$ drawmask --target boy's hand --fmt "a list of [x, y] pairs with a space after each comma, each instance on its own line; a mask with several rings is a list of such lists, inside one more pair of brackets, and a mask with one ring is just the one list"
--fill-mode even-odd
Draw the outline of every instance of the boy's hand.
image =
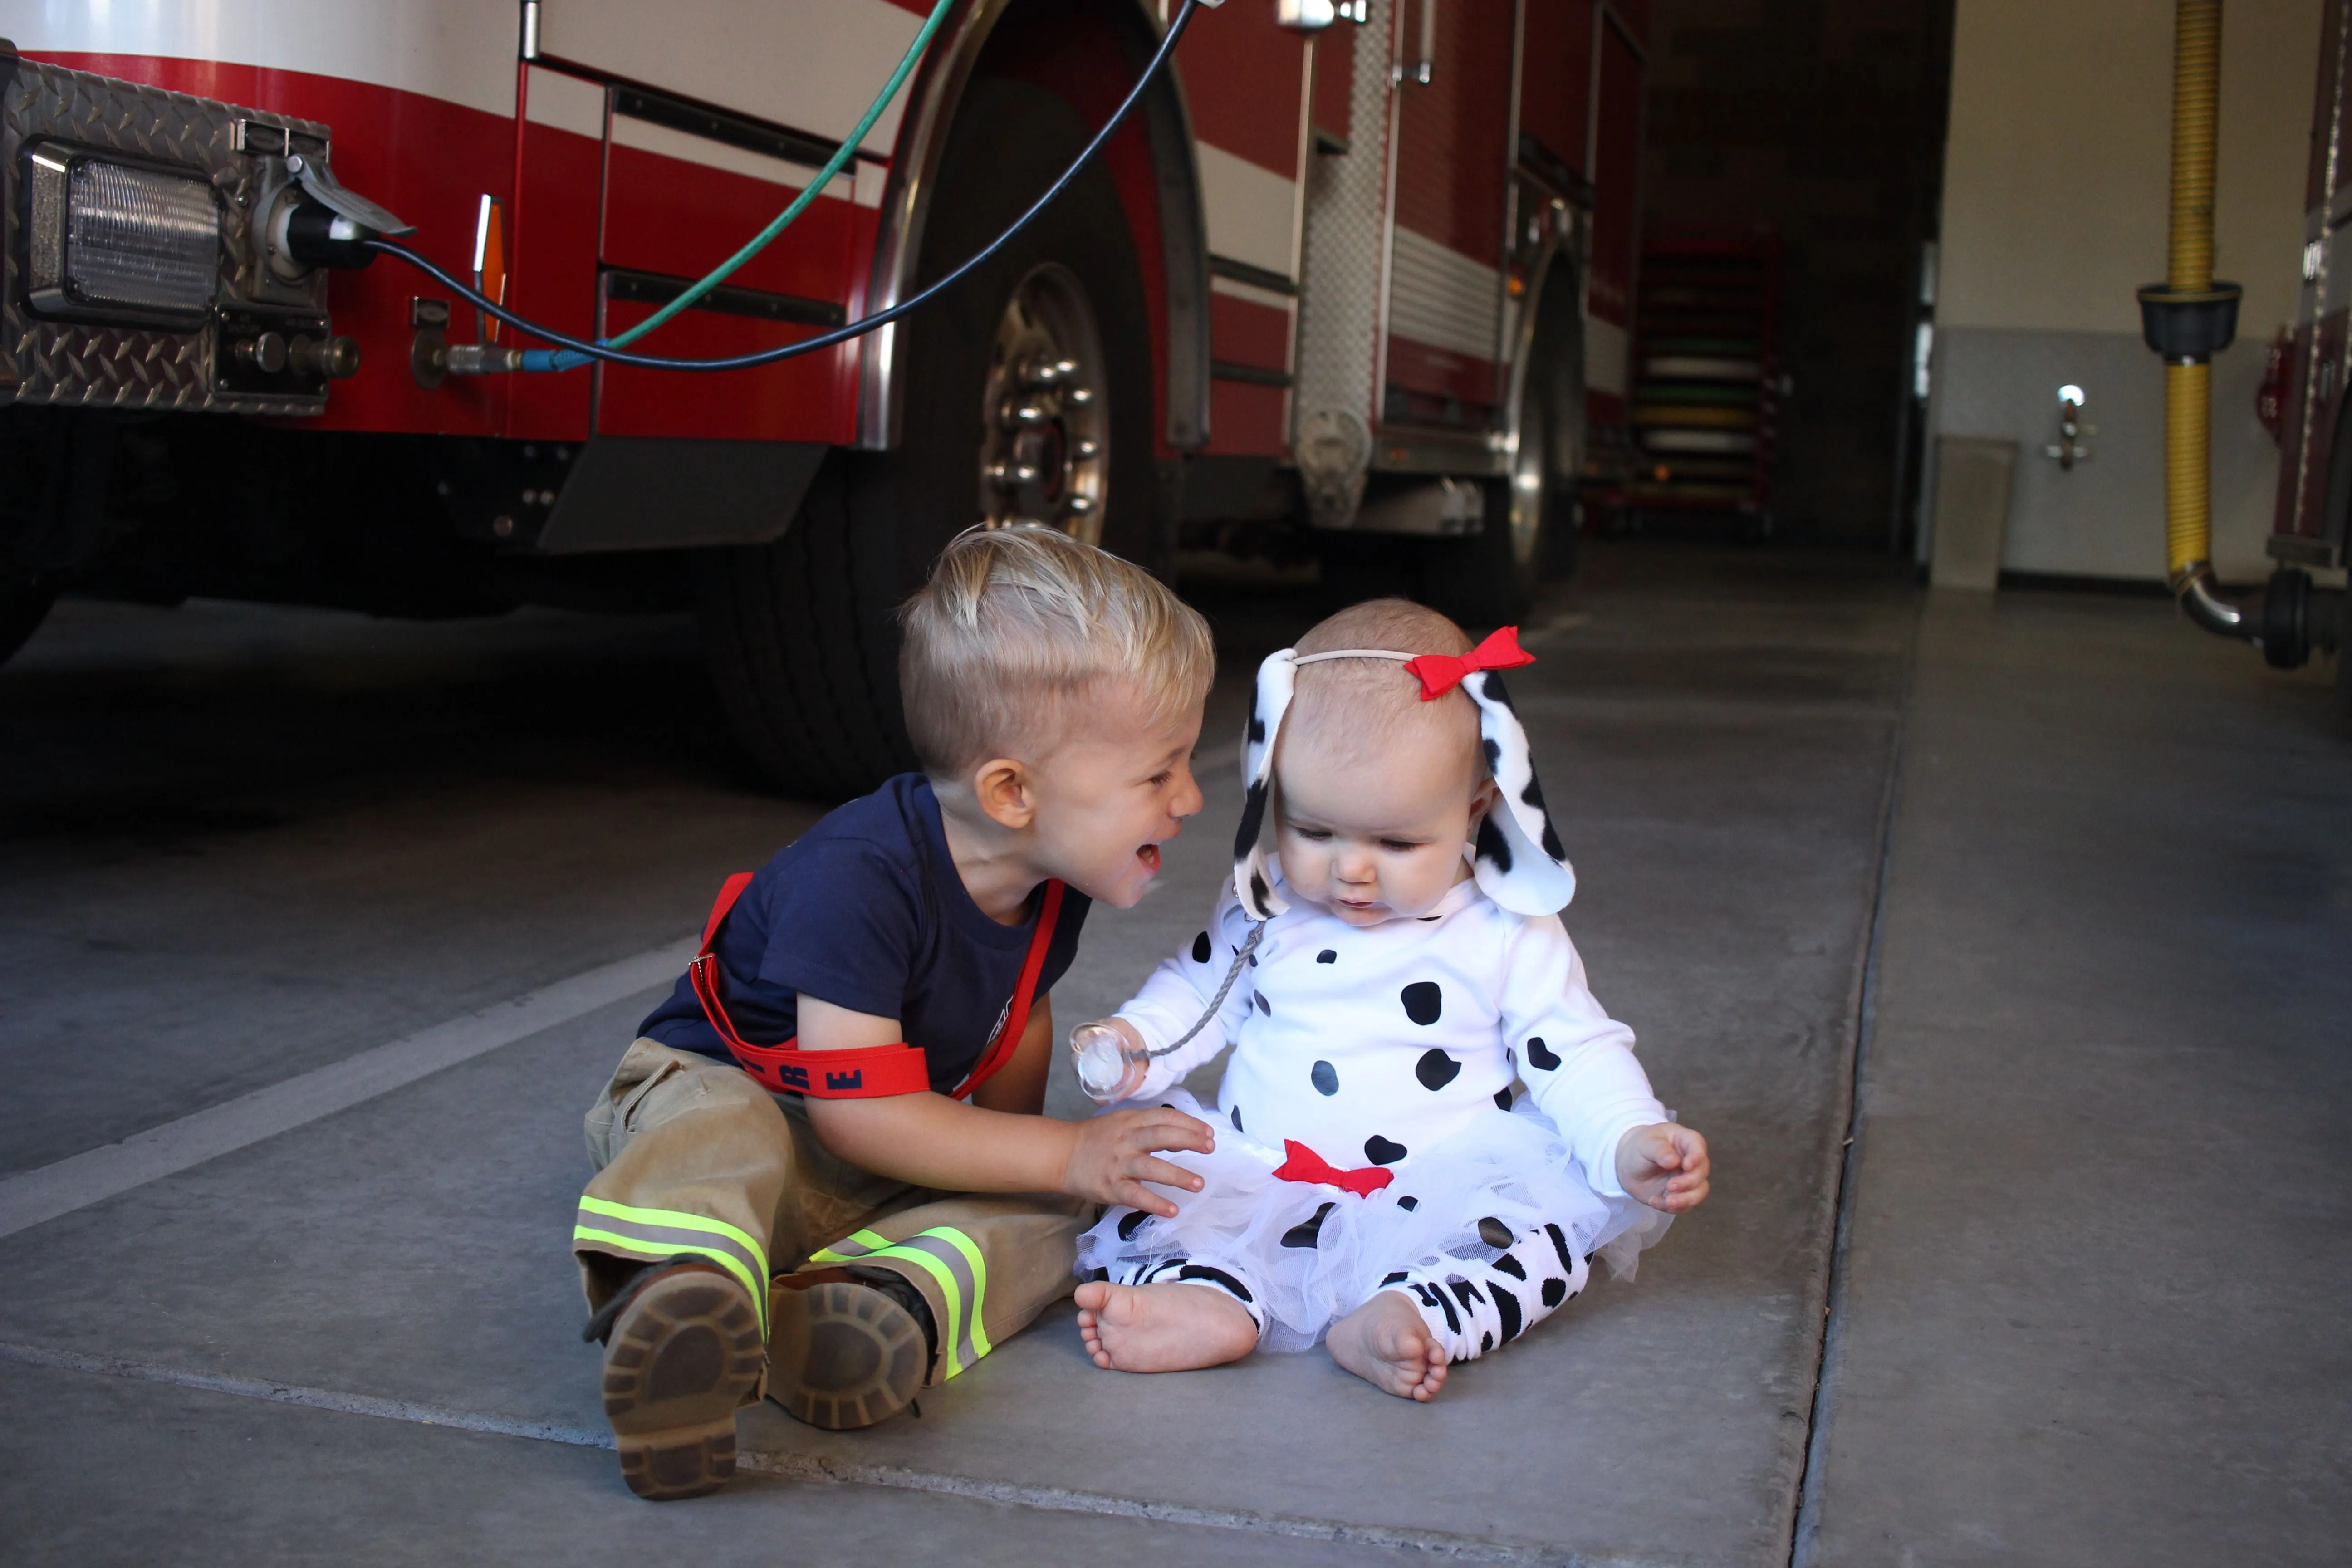
[[1154, 1156], [1153, 1151], [1184, 1150], [1208, 1153], [1214, 1148], [1213, 1131], [1206, 1122], [1165, 1107], [1115, 1111], [1081, 1122], [1062, 1179], [1064, 1192], [1106, 1204], [1128, 1205], [1166, 1218], [1177, 1215], [1176, 1205], [1140, 1185], [1145, 1180], [1197, 1193], [1203, 1184], [1200, 1176]]
[[1615, 1156], [1619, 1182], [1628, 1194], [1651, 1207], [1672, 1215], [1695, 1209], [1708, 1194], [1711, 1165], [1706, 1139], [1696, 1131], [1671, 1122], [1633, 1128], [1620, 1139]]

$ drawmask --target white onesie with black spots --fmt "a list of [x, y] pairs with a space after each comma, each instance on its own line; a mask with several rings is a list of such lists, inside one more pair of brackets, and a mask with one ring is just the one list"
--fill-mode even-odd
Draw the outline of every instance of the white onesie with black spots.
[[[1633, 1032], [1601, 1010], [1559, 917], [1510, 914], [1465, 879], [1426, 916], [1356, 928], [1295, 896], [1271, 921], [1215, 1016], [1180, 1050], [1157, 1061], [1134, 1100], [1166, 1101], [1182, 1076], [1232, 1043], [1215, 1115], [1231, 1130], [1212, 1157], [1171, 1156], [1208, 1175], [1213, 1192], [1172, 1194], [1184, 1213], [1169, 1221], [1116, 1208], [1081, 1242], [1081, 1268], [1135, 1281], [1185, 1278], [1234, 1289], [1282, 1348], [1300, 1348], [1380, 1289], [1405, 1290], [1460, 1360], [1508, 1339], [1583, 1286], [1588, 1255], [1610, 1237], [1664, 1219], [1630, 1200], [1616, 1178], [1615, 1149], [1627, 1130], [1667, 1119], [1633, 1051]], [[1157, 1049], [1200, 1021], [1252, 927], [1229, 888], [1208, 930], [1159, 968], [1119, 1013]], [[1380, 1166], [1391, 1180], [1370, 1195], [1269, 1176], [1295, 1142], [1339, 1172]], [[1269, 1216], [1264, 1226], [1236, 1222], [1232, 1206], [1243, 1197]], [[1533, 1102], [1508, 1115], [1519, 1081]]]

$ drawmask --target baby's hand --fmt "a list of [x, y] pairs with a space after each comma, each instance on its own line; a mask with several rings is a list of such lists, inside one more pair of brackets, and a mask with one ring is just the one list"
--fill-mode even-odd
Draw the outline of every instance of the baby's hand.
[[1669, 1214], [1680, 1214], [1696, 1207], [1708, 1194], [1711, 1165], [1706, 1139], [1698, 1131], [1671, 1122], [1641, 1126], [1625, 1132], [1615, 1152], [1618, 1178], [1625, 1192], [1647, 1205]]
[[1065, 1192], [1105, 1204], [1123, 1205], [1164, 1217], [1177, 1215], [1176, 1205], [1140, 1185], [1144, 1180], [1196, 1192], [1204, 1184], [1198, 1175], [1154, 1156], [1153, 1151], [1182, 1150], [1207, 1152], [1214, 1148], [1213, 1131], [1208, 1124], [1171, 1108], [1113, 1111], [1081, 1123], [1062, 1179]]

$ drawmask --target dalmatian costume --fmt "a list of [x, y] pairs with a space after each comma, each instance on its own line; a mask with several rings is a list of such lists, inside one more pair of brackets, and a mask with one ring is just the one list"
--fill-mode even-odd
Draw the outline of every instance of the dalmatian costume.
[[[1624, 1276], [1668, 1221], [1625, 1194], [1615, 1173], [1616, 1145], [1629, 1129], [1668, 1120], [1633, 1053], [1633, 1033], [1602, 1012], [1558, 915], [1575, 886], [1535, 778], [1529, 749], [1496, 667], [1528, 662], [1508, 627], [1466, 657], [1428, 656], [1407, 663], [1430, 698], [1460, 684], [1477, 708], [1489, 768], [1504, 795], [1465, 851], [1473, 871], [1427, 915], [1359, 928], [1290, 898], [1268, 844], [1273, 751], [1298, 662], [1337, 657], [1408, 658], [1381, 649], [1270, 657], [1261, 668], [1244, 752], [1248, 792], [1232, 879], [1205, 929], [1119, 1011], [1160, 1055], [1130, 1101], [1171, 1105], [1220, 1125], [1215, 1152], [1166, 1155], [1207, 1178], [1200, 1194], [1165, 1189], [1181, 1212], [1171, 1220], [1115, 1206], [1078, 1241], [1078, 1272], [1126, 1283], [1187, 1282], [1226, 1290], [1250, 1310], [1267, 1350], [1302, 1350], [1382, 1289], [1405, 1292], [1454, 1360], [1469, 1360], [1513, 1338], [1580, 1290], [1597, 1252]], [[1173, 1086], [1230, 1043], [1234, 1047], [1213, 1111]]]

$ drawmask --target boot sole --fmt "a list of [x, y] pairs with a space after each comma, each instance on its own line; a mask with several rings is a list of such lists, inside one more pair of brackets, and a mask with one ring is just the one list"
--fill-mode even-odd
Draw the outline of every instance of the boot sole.
[[773, 1327], [770, 1396], [804, 1424], [828, 1430], [848, 1430], [872, 1426], [904, 1409], [919, 1390], [929, 1359], [922, 1329], [914, 1317], [877, 1289], [852, 1283], [824, 1283], [800, 1289], [778, 1288], [771, 1295]]
[[733, 1476], [736, 1455], [736, 1412], [756, 1384], [763, 1366], [763, 1344], [752, 1301], [740, 1286], [719, 1275], [698, 1270], [659, 1279], [643, 1289], [613, 1328], [604, 1360], [604, 1408], [613, 1427], [624, 1479], [635, 1495], [654, 1501], [690, 1498], [717, 1490]]

